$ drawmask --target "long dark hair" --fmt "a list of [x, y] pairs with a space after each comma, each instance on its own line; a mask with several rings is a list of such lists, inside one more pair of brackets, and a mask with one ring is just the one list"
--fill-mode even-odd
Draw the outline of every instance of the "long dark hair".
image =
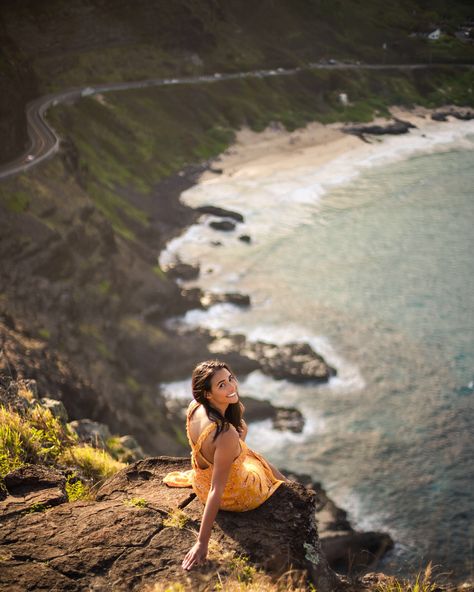
[[229, 404], [224, 415], [212, 406], [206, 396], [206, 392], [211, 392], [211, 381], [216, 372], [222, 369], [227, 369], [232, 375], [233, 373], [228, 364], [218, 360], [209, 360], [201, 363], [196, 366], [192, 375], [192, 391], [194, 399], [204, 407], [208, 418], [217, 424], [217, 428], [213, 439], [215, 440], [220, 433], [229, 429], [231, 423], [240, 433], [243, 428], [242, 417], [244, 406], [239, 402]]

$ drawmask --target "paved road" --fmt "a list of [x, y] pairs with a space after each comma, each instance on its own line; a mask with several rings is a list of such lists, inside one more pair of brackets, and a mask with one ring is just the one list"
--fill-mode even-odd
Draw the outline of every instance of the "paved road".
[[69, 89], [65, 91], [43, 96], [27, 104], [26, 111], [27, 127], [30, 143], [28, 150], [12, 161], [0, 165], [0, 180], [27, 170], [53, 155], [59, 150], [60, 138], [57, 133], [45, 119], [45, 114], [48, 109], [58, 104], [94, 94], [160, 86], [209, 83], [235, 79], [254, 78], [262, 78], [274, 76], [288, 76], [304, 70], [410, 70], [431, 68], [462, 67], [474, 68], [474, 64], [399, 64], [395, 65], [369, 64], [345, 64], [341, 63], [327, 64], [316, 64], [290, 69], [279, 68], [271, 70], [261, 70], [241, 73], [225, 74], [216, 73], [212, 75], [178, 78], [164, 78], [132, 82], [102, 84]]

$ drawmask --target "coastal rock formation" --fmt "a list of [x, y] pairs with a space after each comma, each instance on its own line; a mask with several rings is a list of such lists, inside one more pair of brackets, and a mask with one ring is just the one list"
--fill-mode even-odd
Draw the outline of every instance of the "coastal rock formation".
[[327, 382], [331, 376], [336, 375], [336, 370], [327, 364], [323, 357], [318, 354], [306, 343], [290, 343], [278, 345], [261, 341], [249, 342], [241, 335], [226, 335], [222, 332], [218, 332], [213, 335], [219, 338], [209, 347], [215, 353], [224, 354], [235, 370], [238, 368], [239, 360], [232, 361], [235, 356], [235, 352], [255, 362], [261, 371], [277, 380], [285, 379], [298, 383], [311, 381], [322, 382]]
[[237, 222], [244, 222], [244, 216], [238, 212], [211, 205], [206, 205], [195, 208], [199, 213], [212, 215], [218, 217], [229, 218]]
[[[107, 480], [98, 491], [94, 501], [62, 503], [60, 495], [56, 494], [56, 506], [39, 511], [28, 511], [28, 498], [34, 486], [36, 495], [53, 491], [61, 491], [61, 479], [47, 478], [34, 484], [18, 475], [10, 475], [9, 498], [15, 492], [25, 509], [21, 512], [8, 512], [6, 501], [0, 502], [0, 535], [3, 542], [0, 587], [13, 591], [36, 588], [78, 591], [86, 589], [101, 590], [141, 590], [145, 584], [156, 582], [179, 582], [193, 590], [198, 590], [215, 578], [217, 569], [223, 578], [229, 571], [232, 557], [247, 556], [251, 563], [276, 576], [290, 567], [305, 571], [320, 592], [335, 592], [343, 585], [328, 565], [320, 546], [314, 515], [316, 494], [297, 483], [283, 484], [268, 501], [254, 511], [242, 513], [220, 512], [215, 522], [207, 565], [187, 573], [181, 569], [181, 560], [194, 542], [202, 514], [202, 505], [189, 489], [169, 488], [162, 483], [163, 476], [170, 470], [187, 470], [190, 466], [188, 460], [166, 457], [155, 457], [134, 463]], [[20, 483], [24, 484], [20, 494], [12, 483]]]
[[223, 220], [219, 221], [211, 221], [209, 224], [210, 227], [216, 230], [228, 232], [234, 230], [236, 226], [235, 223], [229, 220]]
[[216, 304], [223, 303], [228, 303], [233, 304], [237, 306], [243, 307], [247, 307], [251, 305], [250, 296], [236, 292], [228, 293], [213, 293], [209, 292], [204, 294], [201, 298], [201, 303], [204, 308], [208, 308]]
[[359, 573], [376, 566], [380, 558], [389, 550], [393, 548], [394, 542], [388, 533], [380, 532], [364, 532], [355, 530], [348, 521], [346, 511], [338, 507], [328, 496], [321, 483], [313, 481], [311, 476], [285, 472], [286, 476], [303, 484], [308, 488], [316, 492], [316, 516], [322, 549], [331, 567], [339, 573]]
[[455, 108], [448, 109], [444, 109], [435, 111], [431, 115], [431, 120], [445, 122], [449, 116], [453, 117], [460, 120], [468, 121], [474, 119], [474, 111], [469, 109]]
[[170, 279], [177, 279], [190, 280], [195, 279], [199, 276], [200, 270], [199, 266], [192, 265], [178, 261], [178, 262], [165, 266], [163, 270]]
[[417, 127], [409, 122], [395, 119], [394, 122], [383, 126], [381, 125], [364, 125], [350, 126], [342, 128], [344, 132], [358, 136], [363, 136], [364, 134], [379, 135], [389, 134], [396, 135], [408, 133], [410, 129]]
[[272, 419], [272, 428], [280, 431], [287, 430], [296, 433], [301, 433], [303, 429], [305, 421], [303, 415], [298, 409], [291, 407], [276, 407], [266, 400], [260, 400], [250, 397], [243, 396], [241, 400], [245, 407], [245, 420], [249, 423], [266, 419]]

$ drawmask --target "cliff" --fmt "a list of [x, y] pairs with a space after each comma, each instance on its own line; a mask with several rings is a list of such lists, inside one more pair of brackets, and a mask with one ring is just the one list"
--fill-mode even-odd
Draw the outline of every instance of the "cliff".
[[[34, 379], [13, 378], [3, 372], [0, 377], [0, 522], [1, 556], [0, 587], [10, 590], [38, 589], [101, 590], [128, 590], [143, 589], [144, 584], [180, 582], [193, 590], [208, 588], [220, 578], [230, 577], [238, 564], [253, 575], [258, 567], [266, 577], [278, 577], [293, 569], [300, 579], [315, 583], [320, 590], [329, 592], [340, 588], [346, 580], [338, 578], [326, 560], [326, 548], [334, 565], [346, 554], [346, 561], [367, 566], [367, 556], [375, 557], [392, 544], [389, 537], [372, 532], [372, 549], [367, 539], [363, 546], [355, 536], [350, 546], [342, 536], [338, 556], [334, 555], [336, 534], [330, 527], [350, 529], [343, 511], [336, 508], [317, 484], [292, 482], [283, 486], [263, 505], [256, 510], [245, 513], [219, 512], [210, 546], [210, 561], [203, 570], [194, 570], [190, 576], [179, 567], [183, 557], [193, 543], [202, 515], [202, 505], [189, 488], [169, 488], [161, 482], [168, 471], [190, 469], [189, 459], [165, 457], [146, 458], [127, 465], [112, 457], [138, 459], [144, 455], [130, 437], [106, 437], [108, 427], [88, 421], [70, 421], [62, 402], [43, 395]], [[19, 376], [17, 351], [8, 346], [8, 370]], [[327, 540], [320, 539], [316, 523], [323, 514]], [[70, 374], [63, 365], [61, 394], [65, 392]], [[54, 383], [54, 362], [50, 361], [51, 387]], [[89, 442], [93, 434], [95, 446]]]

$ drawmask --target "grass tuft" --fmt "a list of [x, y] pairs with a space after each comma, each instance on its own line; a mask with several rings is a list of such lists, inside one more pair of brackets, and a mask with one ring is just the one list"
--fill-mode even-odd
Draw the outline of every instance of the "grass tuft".
[[419, 572], [416, 577], [414, 583], [407, 580], [399, 580], [395, 578], [389, 578], [375, 587], [374, 592], [436, 592], [441, 590], [440, 585], [432, 581], [433, 571], [432, 563], [430, 562], [423, 572]]
[[65, 488], [69, 503], [72, 502], [82, 500], [88, 500], [92, 499], [90, 488], [82, 482], [76, 473], [71, 473], [67, 478]]
[[126, 505], [134, 507], [143, 508], [149, 507], [148, 506], [148, 501], [144, 498], [136, 497], [132, 497], [134, 498], [125, 499], [123, 503]]
[[176, 528], [181, 529], [185, 527], [189, 520], [189, 517], [180, 509], [176, 509], [169, 512], [168, 517], [164, 519], [163, 524], [166, 527]]
[[115, 460], [105, 451], [96, 449], [89, 445], [74, 445], [65, 449], [59, 460], [62, 463], [68, 466], [77, 467], [85, 478], [95, 482], [100, 481], [111, 476], [126, 466], [125, 464]]

